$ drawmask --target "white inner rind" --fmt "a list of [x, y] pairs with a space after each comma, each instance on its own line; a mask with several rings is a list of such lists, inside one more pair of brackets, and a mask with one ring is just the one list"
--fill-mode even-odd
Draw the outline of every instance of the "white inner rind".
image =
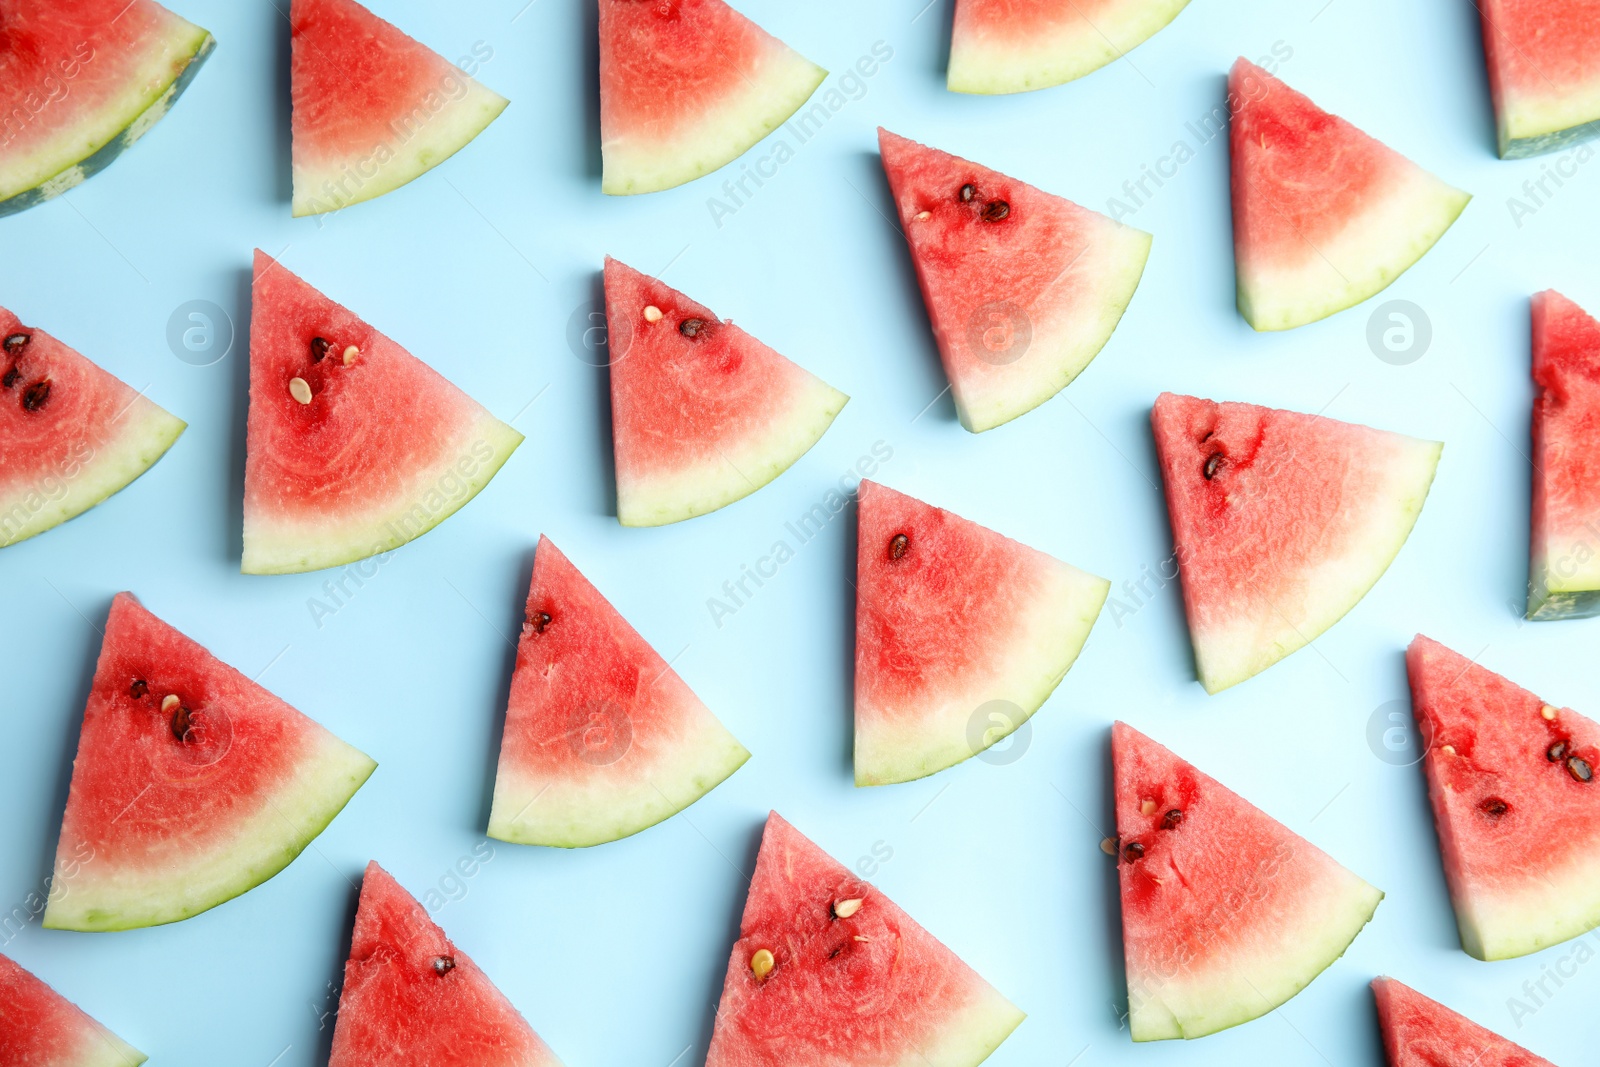
[[[1402, 161], [1395, 166], [1381, 193], [1337, 234], [1314, 245], [1302, 240], [1303, 253], [1294, 264], [1256, 262], [1249, 247], [1236, 241], [1238, 304], [1242, 316], [1258, 331], [1283, 330], [1313, 322], [1361, 302], [1388, 286], [1422, 257], [1454, 222], [1471, 198], [1413, 164]], [[1263, 203], [1258, 210], [1272, 212], [1272, 205]]]
[[1096, 12], [1092, 19], [1074, 4], [1062, 4], [1062, 12], [1077, 12], [1077, 17], [1061, 16], [1060, 24], [1040, 29], [1020, 40], [1011, 26], [1002, 34], [967, 28], [961, 24], [959, 9], [951, 44], [947, 81], [949, 91], [979, 94], [1006, 94], [1045, 88], [1080, 78], [1121, 57], [1168, 25], [1187, 4], [1189, 0], [1120, 0], [1109, 10]]
[[1587, 85], [1573, 88], [1561, 96], [1542, 96], [1512, 92], [1502, 93], [1499, 103], [1498, 125], [1500, 154], [1504, 158], [1515, 158], [1559, 149], [1584, 138], [1600, 134], [1600, 128], [1578, 129], [1600, 121], [1600, 78]]
[[1571, 939], [1600, 926], [1600, 854], [1587, 850], [1574, 852], [1563, 867], [1535, 872], [1516, 872], [1502, 884], [1458, 885], [1451, 879], [1451, 892], [1463, 949], [1477, 959], [1491, 961], [1523, 956]]
[[98, 1023], [90, 1019], [85, 1024], [78, 1048], [72, 1058], [58, 1063], [46, 1064], [41, 1067], [138, 1067], [149, 1060], [147, 1056]]
[[[857, 707], [855, 737], [856, 785], [867, 786], [911, 781], [946, 769], [1000, 742], [1030, 718], [1057, 687], [1078, 656], [1108, 595], [1110, 583], [1057, 560], [1050, 572], [1040, 576], [1032, 605], [1016, 614], [1014, 634], [1001, 656], [974, 669], [958, 688], [930, 694], [911, 707]], [[995, 702], [1005, 702], [995, 716], [987, 716], [982, 709]], [[974, 717], [980, 720], [975, 739]]]
[[1534, 546], [1534, 569], [1542, 578], [1542, 586], [1552, 593], [1570, 593], [1600, 590], [1600, 528], [1595, 531], [1561, 536], [1547, 535], [1543, 544]]
[[894, 1067], [975, 1067], [989, 1057], [1027, 1016], [985, 981], [974, 976], [976, 998], [938, 1028], [936, 1032], [897, 1062]]
[[1434, 477], [1443, 444], [1391, 434], [1395, 446], [1386, 462], [1373, 465], [1367, 476], [1382, 481], [1370, 487], [1354, 524], [1344, 538], [1342, 551], [1305, 568], [1294, 584], [1305, 592], [1296, 602], [1275, 603], [1264, 593], [1246, 610], [1236, 611], [1229, 622], [1204, 626], [1195, 624], [1196, 611], [1189, 612], [1198, 676], [1208, 693], [1216, 693], [1253, 676], [1317, 638], [1358, 603], [1385, 572], [1406, 541], [1420, 513]]

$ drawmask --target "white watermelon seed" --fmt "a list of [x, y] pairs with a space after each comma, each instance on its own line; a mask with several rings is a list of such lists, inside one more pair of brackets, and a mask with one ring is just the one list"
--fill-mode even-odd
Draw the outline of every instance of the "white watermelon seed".
[[771, 972], [775, 965], [775, 957], [770, 950], [763, 948], [753, 954], [750, 961], [750, 966], [757, 980], [764, 980]]
[[181, 702], [179, 697], [170, 693], [162, 699], [161, 710], [164, 713], [169, 713], [179, 706]]
[[345, 366], [349, 366], [353, 364], [360, 354], [359, 346], [351, 345], [344, 350], [342, 359]]
[[309, 385], [303, 378], [295, 377], [289, 381], [289, 391], [292, 397], [299, 403], [303, 405], [309, 405], [312, 400], [312, 393]]
[[1452, 757], [1456, 755], [1456, 749], [1451, 745], [1447, 745], [1442, 746], [1441, 751], [1444, 755]]
[[657, 307], [653, 305], [647, 305], [643, 312], [645, 320], [650, 323], [654, 323], [660, 321], [663, 317], [663, 312]]
[[1105, 837], [1100, 844], [1100, 848], [1106, 855], [1113, 856], [1117, 855], [1117, 843], [1115, 838], [1109, 837]]
[[914, 218], [919, 221], [925, 221], [931, 218], [931, 212], [926, 210], [919, 212]]
[[1146, 816], [1153, 815], [1156, 811], [1158, 807], [1157, 803], [1153, 800], [1146, 799], [1141, 803], [1141, 813]]
[[852, 940], [859, 942], [870, 943], [870, 938], [862, 935], [854, 935]]
[[1541, 707], [1541, 715], [1546, 720], [1553, 720], [1557, 717], [1558, 711], [1555, 707], [1546, 704]]
[[857, 898], [836, 902], [833, 909], [834, 913], [838, 918], [847, 919], [856, 914], [865, 902], [861, 899]]

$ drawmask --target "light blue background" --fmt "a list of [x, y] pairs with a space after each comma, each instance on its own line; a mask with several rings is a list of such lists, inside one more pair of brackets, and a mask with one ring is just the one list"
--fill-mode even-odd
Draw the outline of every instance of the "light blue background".
[[[717, 227], [706, 205], [729, 172], [663, 194], [612, 200], [599, 194], [591, 0], [501, 0], [445, 5], [379, 0], [376, 9], [451, 58], [491, 46], [480, 80], [513, 99], [508, 112], [459, 156], [405, 189], [321, 222], [288, 214], [287, 21], [267, 0], [182, 0], [181, 12], [214, 30], [220, 47], [172, 114], [111, 169], [62, 199], [0, 223], [0, 302], [68, 341], [191, 423], [156, 469], [92, 513], [0, 555], [7, 703], [0, 754], [0, 904], [21, 904], [48, 874], [83, 704], [110, 596], [122, 588], [250, 674], [370, 754], [381, 768], [313, 848], [268, 884], [207, 914], [168, 928], [92, 936], [28, 928], [3, 948], [164, 1065], [323, 1065], [361, 866], [375, 857], [420, 896], [481, 844], [518, 619], [537, 535], [548, 532], [755, 753], [746, 768], [683, 815], [630, 840], [575, 854], [505, 845], [436, 917], [572, 1067], [665, 1067], [700, 1063], [766, 810], [776, 808], [843, 862], [892, 849], [873, 881], [1030, 1014], [993, 1064], [1379, 1064], [1368, 979], [1390, 972], [1564, 1064], [1589, 1062], [1600, 965], [1586, 967], [1518, 1029], [1507, 1000], [1574, 950], [1485, 965], [1459, 951], [1420, 772], [1374, 757], [1368, 720], [1406, 692], [1401, 649], [1418, 629], [1580, 711], [1600, 708], [1592, 623], [1522, 624], [1528, 465], [1527, 294], [1551, 285], [1600, 310], [1593, 260], [1598, 165], [1578, 174], [1519, 228], [1505, 202], [1552, 160], [1496, 161], [1475, 12], [1456, 0], [1200, 0], [1130, 58], [1070, 86], [1012, 98], [966, 98], [943, 91], [950, 1], [742, 0], [742, 8], [808, 56], [841, 73], [883, 40], [895, 56], [751, 201]], [[853, 519], [840, 518], [718, 629], [705, 603], [880, 440], [894, 450], [879, 478], [1123, 584], [1171, 552], [1146, 417], [1162, 388], [1312, 411], [1447, 441], [1434, 491], [1409, 544], [1371, 596], [1315, 645], [1232, 692], [1208, 698], [1195, 682], [1176, 585], [1130, 616], [1103, 615], [1077, 667], [1036, 719], [1028, 751], [1007, 766], [971, 762], [915, 785], [859, 791], [849, 775]], [[1232, 59], [1265, 56], [1276, 41], [1293, 49], [1285, 79], [1478, 197], [1433, 252], [1386, 294], [1415, 301], [1432, 317], [1433, 347], [1409, 367], [1380, 362], [1364, 339], [1373, 303], [1285, 335], [1254, 335], [1234, 311], [1225, 145], [1207, 145], [1129, 221], [1156, 234], [1148, 272], [1120, 330], [1078, 383], [1032, 415], [979, 437], [957, 426], [885, 187], [873, 139], [879, 123], [1098, 208], [1217, 104]], [[478, 500], [390, 562], [319, 629], [307, 608], [329, 574], [256, 579], [238, 574], [249, 256], [256, 244], [396, 338], [529, 436]], [[1113, 864], [1097, 848], [1109, 825], [1107, 726], [1121, 716], [1165, 742], [1389, 892], [1372, 925], [1339, 963], [1275, 1015], [1194, 1044], [1133, 1047], [1126, 1034]], [[769, 488], [717, 514], [660, 530], [622, 530], [614, 520], [605, 372], [576, 359], [565, 338], [609, 252], [678, 286], [854, 396], [821, 444]], [[196, 298], [227, 308], [239, 333], [231, 356], [205, 368], [175, 359], [164, 338], [173, 309]]]

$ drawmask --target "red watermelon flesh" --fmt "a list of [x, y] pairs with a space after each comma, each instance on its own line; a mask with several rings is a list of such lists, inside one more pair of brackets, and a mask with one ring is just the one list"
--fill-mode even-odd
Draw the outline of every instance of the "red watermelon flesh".
[[489, 827], [489, 836], [516, 843], [576, 847], [600, 844], [637, 833], [691, 805], [743, 765], [749, 755], [666, 662], [548, 539], [541, 535], [516, 658]]
[[1107, 343], [1139, 284], [1150, 247], [1151, 236], [993, 170], [879, 129], [880, 150], [962, 425], [975, 433], [1001, 425], [1051, 398], [1075, 378]]
[[620, 195], [651, 192], [679, 185], [723, 167], [789, 119], [821, 84], [827, 73], [721, 0], [599, 0], [600, 114], [604, 193]]
[[1600, 0], [1478, 0], [1487, 65], [1497, 121], [1499, 151], [1502, 158], [1520, 158], [1564, 149], [1600, 134]]
[[973, 1067], [988, 1057], [1023, 1020], [1024, 1015], [946, 947], [870, 884], [858, 878], [773, 812], [767, 822], [737, 939], [732, 953], [705, 1067]]
[[1392, 978], [1380, 977], [1372, 981], [1389, 1067], [1555, 1067], [1551, 1063]]
[[372, 761], [147, 611], [130, 593], [114, 598], [83, 722], [43, 925], [52, 929], [113, 930], [156, 925], [185, 919], [240, 895], [281, 871], [330, 823], [376, 767]]
[[1532, 496], [1529, 619], [1580, 618], [1600, 614], [1600, 462], [1594, 457], [1593, 442], [1600, 439], [1600, 323], [1559, 293], [1549, 289], [1532, 297], [1532, 375], [1537, 389], [1533, 414], [1533, 492]]
[[430, 920], [424, 908], [375, 862], [369, 862], [365, 872], [340, 999], [329, 1067], [561, 1067], [558, 1059], [483, 972]]
[[1420, 634], [1406, 653], [1414, 713], [1428, 745], [1425, 764], [1444, 865], [1464, 950], [1478, 959], [1492, 960], [1521, 956], [1577, 936], [1600, 925], [1600, 783], [1592, 780], [1600, 767], [1600, 726], [1571, 710], [1558, 707]]
[[10, 215], [67, 191], [106, 167], [162, 119], [216, 45], [210, 34], [150, 0], [0, 0], [0, 161], [0, 216]]
[[1048, 698], [1078, 657], [1107, 595], [1110, 583], [952, 513], [870, 481], [861, 482], [859, 497], [855, 711], [855, 764], [857, 785], [879, 785], [925, 777], [987, 749], [1020, 727]]
[[1230, 72], [1228, 105], [1231, 112], [1232, 195], [1239, 311], [1256, 330], [1279, 330], [1303, 325], [1352, 306], [1382, 290], [1422, 257], [1454, 222], [1470, 198], [1343, 119], [1330, 114], [1259, 67], [1241, 57]]
[[250, 394], [245, 481], [243, 570], [247, 573], [287, 573], [337, 566], [396, 548], [433, 528], [473, 498], [487, 484], [523, 438], [409, 352], [258, 250], [255, 257], [252, 305]]
[[1326, 418], [1233, 402], [1218, 402], [1164, 393], [1155, 402], [1152, 418], [1199, 679], [1211, 694], [1249, 678], [1312, 641], [1354, 607], [1383, 574], [1408, 537], [1431, 485], [1442, 445]]
[[394, 190], [427, 172], [463, 148], [499, 116], [509, 101], [479, 84], [451, 63], [353, 0], [293, 0], [290, 11], [294, 211], [296, 217], [338, 210]]
[[24, 325], [12, 312], [0, 307], [0, 548], [32, 537], [88, 510], [137, 479], [168, 451], [186, 425], [65, 344], [41, 330]]
[[1340, 956], [1371, 918], [1383, 894], [1335, 862], [1321, 850], [1148, 737], [1119, 721], [1111, 731], [1119, 875], [1131, 1034], [1136, 1041], [1202, 1037], [1264, 1015], [1290, 999]]
[[822, 437], [848, 397], [680, 292], [608, 256], [604, 272], [619, 520], [626, 526], [656, 526], [714, 511], [759, 489], [785, 471]]
[[0, 1067], [137, 1067], [148, 1058], [129, 1045], [14, 961], [0, 954]]
[[950, 91], [987, 94], [1020, 92], [1048, 87], [1079, 78], [1121, 57], [1168, 24], [1188, 4], [1186, 0], [998, 0], [956, 0], [947, 84]]

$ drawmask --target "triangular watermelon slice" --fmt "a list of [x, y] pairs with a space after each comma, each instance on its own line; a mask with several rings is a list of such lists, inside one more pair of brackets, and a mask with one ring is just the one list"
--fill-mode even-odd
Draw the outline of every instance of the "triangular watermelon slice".
[[149, 0], [0, 0], [0, 157], [0, 217], [26, 209], [73, 188], [110, 165], [165, 116], [215, 47], [211, 34]]
[[1429, 491], [1443, 445], [1324, 417], [1164, 393], [1153, 406], [1152, 421], [1199, 680], [1213, 694], [1255, 675], [1315, 639], [1353, 608], [1382, 575], [1407, 539]]
[[1131, 1033], [1135, 1041], [1201, 1037], [1265, 1015], [1293, 997], [1342, 954], [1370, 920], [1383, 895], [1306, 840], [1151, 739], [1121, 721], [1112, 730], [1118, 866]]
[[648, 828], [694, 803], [744, 764], [750, 755], [660, 656], [547, 538], [540, 536], [512, 682], [489, 827], [490, 837], [521, 844], [583, 847], [616, 840]]
[[974, 1067], [988, 1057], [1026, 1017], [958, 957], [873, 886], [845, 868], [774, 812], [767, 822], [717, 1015], [705, 1067], [773, 1067], [802, 1064], [835, 1067]]
[[993, 170], [879, 129], [882, 158], [962, 425], [977, 433], [1013, 420], [1054, 396], [1080, 373], [1107, 343], [1140, 283], [1152, 236]]
[[1049, 87], [1080, 78], [1121, 57], [1170, 23], [1187, 4], [1186, 0], [1014, 0], [956, 0], [946, 87], [955, 92], [986, 94], [1016, 93]]
[[1600, 927], [1600, 781], [1600, 726], [1576, 712], [1544, 703], [1538, 696], [1420, 634], [1406, 653], [1414, 713], [1428, 745], [1425, 764], [1444, 865], [1464, 950], [1478, 959], [1495, 960], [1525, 955]]
[[1600, 434], [1600, 323], [1566, 297], [1551, 289], [1532, 297], [1532, 376], [1537, 389], [1533, 412], [1533, 467], [1528, 618], [1540, 620], [1590, 617], [1600, 613], [1600, 467], [1594, 460], [1593, 443]]
[[935, 773], [988, 749], [1026, 722], [1053, 692], [1077, 658], [1106, 599], [1110, 583], [964, 518], [865, 479], [859, 489], [855, 702], [855, 771], [858, 786], [905, 782]]
[[186, 428], [185, 424], [73, 349], [43, 331], [23, 324], [13, 313], [0, 306], [0, 547], [11, 545], [45, 531], [88, 510], [134, 481], [160, 459]]
[[377, 764], [147, 611], [131, 594], [121, 592], [114, 600], [84, 717], [43, 925], [53, 929], [118, 930], [176, 922], [224, 903], [267, 880], [288, 865], [335, 817], [370, 775]]
[[509, 101], [479, 84], [455, 65], [353, 0], [293, 0], [290, 11], [291, 51], [293, 214], [298, 217], [339, 210], [393, 191], [429, 171], [467, 145], [503, 111]]
[[137, 1067], [148, 1058], [12, 960], [0, 954], [0, 1067]]
[[430, 919], [425, 909], [375, 862], [369, 862], [364, 875], [339, 1005], [328, 1067], [422, 1067], [428, 1065], [471, 1067], [561, 1067], [558, 1059], [493, 983]]
[[524, 438], [392, 340], [257, 250], [254, 265], [242, 570], [255, 574], [300, 572], [341, 565], [396, 548], [430, 530], [478, 495]]
[[1312, 322], [1359, 303], [1383, 289], [1419, 260], [1454, 222], [1471, 199], [1348, 122], [1326, 111], [1243, 57], [1231, 69], [1228, 92], [1231, 132], [1233, 214], [1239, 311], [1255, 330], [1283, 330]]
[[[1481, 16], [1483, 42], [1497, 122], [1500, 158], [1520, 158], [1566, 149], [1600, 135], [1600, 8], [1591, 0], [1475, 0]], [[1585, 162], [1588, 156], [1578, 155], [1575, 162]], [[1543, 187], [1545, 174], [1534, 180]]]
[[609, 257], [604, 270], [619, 520], [630, 527], [663, 525], [710, 512], [753, 493], [785, 471], [820, 439], [849, 398], [680, 292]]
[[1392, 978], [1380, 977], [1372, 982], [1389, 1067], [1551, 1067], [1555, 1065]]
[[615, 195], [645, 193], [677, 186], [723, 167], [788, 120], [805, 103], [828, 74], [721, 0], [599, 0], [600, 116], [604, 193]]

